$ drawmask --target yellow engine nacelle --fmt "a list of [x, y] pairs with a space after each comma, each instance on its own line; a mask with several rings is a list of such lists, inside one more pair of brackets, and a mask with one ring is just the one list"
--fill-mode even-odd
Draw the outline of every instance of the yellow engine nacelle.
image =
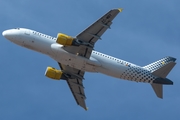
[[65, 34], [59, 33], [58, 32], [57, 39], [56, 43], [58, 43], [62, 45], [68, 46], [72, 45], [72, 43], [74, 39], [74, 38]]
[[45, 76], [46, 76], [52, 79], [59, 80], [60, 80], [63, 74], [64, 73], [60, 70], [58, 70], [52, 67], [47, 67], [45, 74]]

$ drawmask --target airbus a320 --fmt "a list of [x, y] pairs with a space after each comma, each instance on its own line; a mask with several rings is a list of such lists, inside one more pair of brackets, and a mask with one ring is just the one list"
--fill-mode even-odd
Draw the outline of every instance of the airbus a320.
[[165, 57], [157, 61], [145, 66], [139, 66], [121, 59], [113, 57], [103, 53], [94, 50], [95, 43], [99, 40], [105, 31], [111, 27], [112, 21], [117, 15], [118, 13], [122, 12], [122, 9], [113, 9], [108, 12], [95, 22], [75, 37], [72, 37], [62, 33], [58, 33], [56, 38], [33, 30], [22, 28], [11, 29], [3, 31], [2, 35], [9, 40], [14, 43], [21, 46], [41, 53], [49, 56], [57, 62], [61, 70], [56, 69], [52, 67], [48, 67], [45, 71], [45, 76], [55, 80], [65, 80], [67, 83], [78, 105], [82, 106], [86, 111], [87, 109], [85, 101], [86, 97], [84, 90], [83, 81], [85, 72], [89, 72], [100, 73], [117, 78], [127, 80], [138, 82], [149, 83], [152, 87], [159, 98], [163, 98], [163, 85], [173, 85], [173, 83], [170, 79], [166, 78], [168, 74], [176, 64], [176, 59], [172, 57]]

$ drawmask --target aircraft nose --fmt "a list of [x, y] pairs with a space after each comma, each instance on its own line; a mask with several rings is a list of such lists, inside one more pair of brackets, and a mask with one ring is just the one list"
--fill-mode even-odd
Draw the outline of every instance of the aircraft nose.
[[21, 35], [23, 35], [23, 31], [21, 34], [21, 31], [18, 29], [9, 29], [4, 31], [3, 30], [2, 34], [6, 39], [16, 44], [21, 45], [22, 45], [23, 42], [21, 38]]
[[2, 32], [2, 34], [5, 38], [9, 39], [9, 38], [11, 35], [11, 31], [10, 30], [6, 30]]
[[5, 38], [7, 32], [5, 30], [4, 32], [3, 30], [2, 34]]

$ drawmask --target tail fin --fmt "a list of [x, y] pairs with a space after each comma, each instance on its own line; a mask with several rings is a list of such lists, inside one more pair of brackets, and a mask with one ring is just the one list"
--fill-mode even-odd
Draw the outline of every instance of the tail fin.
[[[165, 78], [174, 66], [176, 63], [175, 64], [176, 58], [170, 57], [165, 57], [157, 61], [143, 67], [143, 68], [148, 69], [151, 73], [158, 74], [157, 76], [162, 77], [164, 78], [164, 76]], [[160, 72], [165, 72], [163, 74]], [[162, 74], [162, 76], [159, 75]]]
[[[154, 75], [158, 77], [162, 78], [161, 81], [164, 77], [164, 81], [166, 79], [167, 81], [166, 77], [172, 69], [176, 64], [176, 62], [175, 64], [176, 58], [170, 57], [165, 57], [161, 59], [148, 65], [143, 67], [143, 68], [147, 69]], [[151, 85], [157, 96], [157, 97], [162, 98], [163, 98], [163, 84], [159, 84], [153, 83]]]

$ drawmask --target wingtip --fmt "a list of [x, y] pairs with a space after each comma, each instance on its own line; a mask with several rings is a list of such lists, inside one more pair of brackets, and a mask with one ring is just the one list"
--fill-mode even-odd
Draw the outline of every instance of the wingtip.
[[88, 108], [88, 107], [86, 107], [85, 109], [87, 112]]
[[123, 10], [123, 8], [118, 8], [119, 12], [122, 12]]

